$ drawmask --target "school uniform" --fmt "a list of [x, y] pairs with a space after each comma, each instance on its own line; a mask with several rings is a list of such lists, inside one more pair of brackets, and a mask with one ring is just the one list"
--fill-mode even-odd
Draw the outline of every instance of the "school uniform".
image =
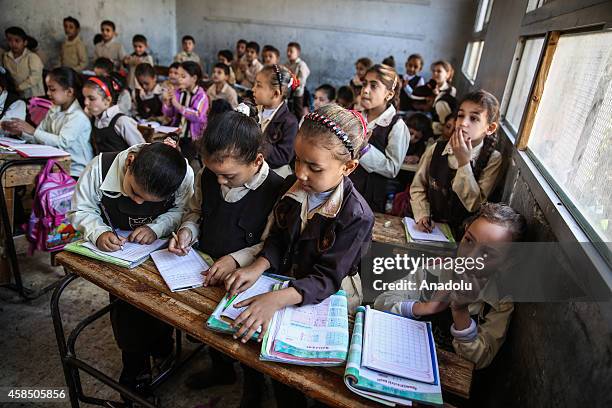
[[82, 109], [76, 98], [67, 110], [62, 111], [61, 106], [53, 105], [45, 117], [35, 130], [33, 134], [22, 132], [22, 137], [26, 142], [33, 143], [43, 144], [59, 148], [69, 153], [71, 158], [70, 174], [74, 177], [79, 177], [87, 164], [93, 156], [93, 151], [90, 143], [91, 125], [90, 120]]
[[247, 65], [246, 71], [244, 73], [244, 77], [241, 83], [244, 86], [250, 88], [254, 86], [256, 79], [256, 75], [263, 69], [263, 65], [258, 59], [254, 59], [251, 63]]
[[15, 57], [12, 51], [5, 52], [2, 57], [2, 64], [10, 73], [16, 85], [19, 96], [25, 99], [38, 96], [44, 96], [45, 92], [43, 82], [43, 65], [42, 61], [38, 55], [26, 48], [20, 57]]
[[[112, 231], [107, 220], [101, 216], [100, 203], [104, 205], [115, 229], [132, 230], [147, 224], [159, 238], [167, 236], [179, 225], [184, 206], [193, 192], [193, 172], [188, 165], [183, 181], [176, 192], [167, 200], [160, 202], [146, 202], [138, 205], [128, 197], [123, 189], [123, 181], [126, 171], [126, 160], [130, 152], [137, 153], [142, 144], [120, 152], [102, 153], [89, 163], [77, 185], [68, 216], [74, 226], [83, 234], [84, 238], [95, 244], [102, 233]], [[172, 327], [164, 323], [135, 307], [111, 295], [110, 299], [115, 302], [111, 310], [111, 322], [115, 338], [122, 353], [123, 368], [119, 382], [134, 388], [137, 375], [147, 368], [149, 356], [162, 357], [167, 355], [173, 350]]]
[[134, 145], [145, 143], [144, 139], [137, 127], [136, 121], [120, 112], [118, 105], [113, 105], [96, 118], [93, 121], [91, 136], [91, 141], [95, 154], [106, 152], [117, 152], [122, 151]]
[[129, 56], [133, 58], [136, 57], [136, 62], [130, 62], [126, 67], [128, 68], [127, 85], [130, 89], [139, 89], [141, 84], [138, 84], [135, 75], [136, 66], [142, 63], [146, 63], [154, 67], [154, 61], [153, 56], [145, 52], [141, 55], [137, 55], [136, 53], [133, 53]]
[[246, 59], [246, 54], [239, 58], [236, 57], [233, 61], [232, 60], [231, 66], [235, 74], [235, 83], [241, 84], [245, 77], [243, 71], [241, 70], [241, 66], [242, 64], [246, 65], [247, 64]]
[[400, 92], [400, 105], [399, 110], [404, 112], [414, 110], [412, 106], [412, 102], [409, 95], [412, 95], [413, 91], [416, 87], [425, 85], [424, 78], [418, 75], [412, 75], [404, 74], [403, 79], [405, 84], [402, 88]]
[[119, 94], [118, 98], [117, 99], [117, 105], [122, 113], [123, 113], [129, 116], [132, 105], [132, 100], [129, 89], [123, 89]]
[[[26, 105], [24, 101], [18, 98], [18, 94], [10, 93], [4, 89], [0, 94], [0, 123], [9, 120], [14, 119], [18, 119], [25, 120], [26, 116]], [[0, 128], [0, 135], [9, 134]]]
[[209, 105], [208, 97], [205, 90], [197, 85], [193, 92], [177, 89], [174, 93], [181, 106], [178, 110], [171, 104], [162, 106], [162, 111], [165, 116], [171, 119], [170, 126], [175, 126], [180, 127], [180, 133], [181, 137], [179, 143], [181, 150], [188, 161], [194, 160], [197, 156], [197, 150], [194, 143], [201, 138], [207, 125], [207, 113]]
[[458, 104], [456, 98], [456, 89], [447, 83], [441, 87], [433, 102], [431, 112], [433, 134], [437, 136], [442, 134], [445, 120], [447, 116], [458, 109]]
[[152, 91], [148, 92], [142, 89], [134, 89], [132, 92], [132, 113], [137, 117], [141, 119], [157, 118], [163, 115], [162, 110], [163, 103], [162, 101], [164, 89], [158, 84], [156, 84]]
[[292, 94], [293, 112], [299, 120], [303, 115], [303, 110], [305, 90], [306, 86], [306, 82], [310, 74], [309, 68], [305, 62], [298, 57], [295, 62], [290, 62], [286, 65], [292, 73], [296, 76], [299, 81], [300, 85]]
[[207, 93], [209, 97], [211, 102], [217, 99], [225, 99], [233, 107], [231, 108], [236, 108], [238, 104], [238, 99], [237, 92], [228, 83], [224, 83], [220, 91], [217, 91], [216, 83], [215, 85], [214, 83], [207, 89]]
[[120, 69], [124, 58], [127, 54], [123, 46], [115, 36], [108, 42], [103, 41], [95, 45], [94, 50], [94, 61], [99, 58], [104, 57], [110, 59], [114, 64], [116, 70]]
[[481, 204], [486, 202], [495, 185], [501, 170], [502, 158], [500, 153], [495, 150], [491, 153], [477, 181], [473, 173], [473, 165], [481, 154], [487, 154], [482, 149], [484, 142], [472, 148], [470, 163], [460, 167], [453, 153], [450, 142], [442, 140], [428, 147], [421, 158], [419, 166], [410, 188], [410, 201], [414, 217], [417, 221], [426, 216], [430, 217], [435, 221], [449, 223], [454, 230], [458, 231], [463, 221], [472, 213], [478, 210]]
[[315, 194], [305, 192], [292, 174], [286, 181], [291, 186], [281, 199], [274, 209], [274, 220], [260, 255], [268, 260], [271, 272], [296, 278], [288, 284], [302, 295], [302, 302], [297, 306], [320, 303], [341, 288], [347, 292], [351, 314], [361, 302], [363, 297], [358, 267], [360, 263], [362, 244], [370, 242], [374, 219], [374, 215], [363, 198], [357, 191], [350, 179], [344, 177], [338, 186], [329, 192]]
[[284, 101], [274, 109], [265, 109], [261, 106], [258, 106], [259, 121], [265, 140], [265, 151], [266, 159], [273, 170], [283, 177], [291, 174], [290, 164], [294, 157], [294, 141], [298, 131], [298, 122], [295, 116], [290, 112], [286, 102]]
[[389, 182], [398, 175], [407, 152], [410, 138], [408, 129], [405, 123], [396, 112], [395, 108], [391, 104], [382, 114], [367, 125], [367, 129], [371, 134], [367, 151], [362, 154], [359, 162], [359, 166], [350, 176], [351, 180], [355, 183], [355, 187], [363, 196], [374, 212], [384, 212], [385, 205]]
[[193, 52], [190, 52], [182, 51], [178, 53], [177, 53], [174, 58], [174, 62], [178, 62], [180, 63], [188, 61], [196, 62], [196, 63], [201, 65], [201, 61], [200, 57], [197, 53]]
[[[500, 298], [495, 284], [489, 281], [484, 287], [476, 300], [468, 305], [468, 310], [472, 318], [469, 327], [463, 330], [455, 330], [450, 308], [433, 316], [423, 316], [425, 320], [432, 321], [437, 345], [443, 348], [449, 348], [460, 356], [474, 363], [476, 369], [486, 368], [490, 364], [505, 341], [514, 305], [509, 298]], [[425, 290], [395, 290], [382, 293], [374, 300], [374, 308], [410, 317], [412, 314], [410, 301], [426, 301], [431, 300], [432, 293]], [[417, 269], [415, 273], [404, 277], [399, 281], [414, 282], [417, 289], [422, 280], [447, 282], [454, 272], [444, 271], [433, 269]], [[438, 279], [441, 274], [447, 275]]]
[[67, 39], [62, 43], [60, 55], [61, 66], [69, 67], [80, 73], [82, 71], [86, 69], [88, 64], [88, 57], [86, 48], [79, 35], [78, 35], [72, 40]]

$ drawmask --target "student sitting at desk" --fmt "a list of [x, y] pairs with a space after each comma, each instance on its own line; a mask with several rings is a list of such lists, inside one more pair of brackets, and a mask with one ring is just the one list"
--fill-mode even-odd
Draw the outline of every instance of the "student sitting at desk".
[[26, 114], [26, 105], [24, 101], [19, 98], [14, 81], [13, 80], [10, 73], [4, 68], [0, 66], [0, 136], [4, 136], [1, 123], [11, 119], [18, 119], [25, 120]]
[[[78, 183], [68, 216], [72, 224], [82, 233], [84, 238], [95, 244], [100, 250], [113, 252], [119, 250], [126, 239], [115, 236], [112, 227], [132, 231], [126, 240], [142, 244], [148, 244], [159, 238], [168, 236], [179, 225], [184, 207], [193, 193], [193, 173], [179, 151], [163, 143], [154, 143], [135, 146], [121, 152], [102, 153], [89, 163]], [[151, 372], [150, 358], [164, 358], [172, 352], [173, 344], [171, 327], [124, 301], [117, 299], [111, 311], [111, 322], [115, 338], [122, 353], [123, 368], [118, 382], [135, 390], [140, 374]], [[110, 220], [102, 217], [101, 205], [105, 208]]]
[[[184, 255], [192, 243], [198, 240], [198, 249], [217, 260], [205, 274], [205, 286], [221, 284], [226, 276], [237, 268], [248, 266], [264, 244], [260, 243], [271, 211], [280, 193], [283, 179], [270, 169], [263, 155], [263, 136], [256, 120], [256, 111], [241, 103], [241, 112], [231, 111], [214, 116], [204, 134], [201, 152], [205, 166], [196, 176], [195, 193], [189, 202], [182, 224], [177, 234], [178, 242], [173, 238], [170, 242], [169, 250], [178, 255]], [[221, 353], [211, 348], [212, 369], [194, 374], [187, 380], [187, 387], [194, 389], [201, 389], [216, 385], [235, 383], [236, 377], [232, 360]], [[253, 371], [250, 375], [245, 375], [245, 390], [243, 397], [244, 406], [252, 406], [246, 403], [259, 394], [264, 379], [249, 368], [243, 365], [245, 372]]]
[[[366, 123], [359, 113], [348, 111], [334, 103], [307, 115], [295, 141], [296, 163], [296, 175], [287, 177], [286, 186], [291, 186], [275, 207], [272, 226], [259, 256], [251, 265], [238, 269], [226, 278], [225, 287], [233, 295], [248, 289], [267, 270], [277, 274], [295, 277], [285, 289], [253, 297], [237, 304], [236, 307], [248, 306], [234, 322], [234, 327], [239, 328], [234, 337], [245, 343], [261, 325], [264, 334], [274, 313], [285, 306], [318, 304], [342, 288], [347, 293], [349, 310], [353, 312], [362, 301], [362, 289], [358, 269], [363, 244], [370, 242], [374, 219], [373, 214], [362, 196], [357, 192], [348, 176], [358, 166], [360, 149], [364, 143]], [[306, 403], [304, 398], [288, 386], [275, 382], [278, 407], [296, 407]], [[290, 405], [289, 400], [301, 402]]]
[[[437, 334], [436, 343], [442, 347], [452, 347], [457, 354], [466, 359], [472, 361], [477, 369], [486, 367], [490, 364], [505, 340], [514, 306], [510, 298], [497, 296], [497, 285], [492, 281], [483, 280], [480, 292], [466, 295], [458, 292], [447, 293], [413, 290], [385, 292], [377, 297], [374, 303], [374, 307], [381, 310], [386, 310], [415, 319], [426, 316], [432, 320]], [[480, 250], [479, 245], [503, 244], [522, 240], [526, 227], [525, 218], [507, 205], [487, 203], [482, 206], [478, 214], [469, 221], [464, 235], [459, 247], [457, 256], [473, 256], [475, 250]], [[434, 268], [430, 270], [420, 269], [401, 280], [415, 282], [418, 289], [421, 281], [447, 281], [453, 272]], [[504, 253], [501, 245], [502, 252], [492, 248], [485, 263], [487, 275], [508, 264], [510, 255]], [[479, 272], [479, 279], [486, 275]]]

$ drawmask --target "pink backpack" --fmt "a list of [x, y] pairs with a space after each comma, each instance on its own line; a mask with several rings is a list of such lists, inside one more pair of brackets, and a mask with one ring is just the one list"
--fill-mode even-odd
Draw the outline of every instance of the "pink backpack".
[[[31, 245], [28, 253], [32, 254], [35, 250], [54, 251], [61, 250], [65, 245], [78, 239], [80, 235], [66, 219], [66, 213], [70, 209], [72, 196], [75, 190], [76, 181], [53, 159], [49, 159], [43, 169], [36, 177], [36, 187], [32, 212], [26, 230], [26, 236]], [[52, 172], [54, 166], [58, 166], [59, 172]]]
[[34, 126], [38, 126], [47, 114], [53, 103], [47, 99], [40, 97], [33, 97], [29, 100], [28, 107], [28, 111], [30, 119]]

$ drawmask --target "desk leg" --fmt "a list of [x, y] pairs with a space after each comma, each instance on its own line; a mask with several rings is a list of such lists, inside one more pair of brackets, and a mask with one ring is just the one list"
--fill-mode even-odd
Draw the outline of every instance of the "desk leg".
[[3, 187], [3, 189], [8, 216], [10, 228], [13, 233], [14, 230], [13, 226], [14, 224], [14, 207], [15, 191], [15, 187]]
[[[11, 269], [9, 261], [6, 257], [10, 256], [8, 252], [9, 252], [7, 247], [3, 245], [4, 251], [3, 255], [0, 260], [0, 284], [10, 284], [11, 280]], [[14, 207], [14, 199], [15, 189], [12, 187], [3, 188], [5, 203], [8, 215], [10, 230], [13, 231], [14, 213], [13, 209]], [[1, 232], [0, 230], [0, 234], [4, 238], [4, 229], [3, 227]], [[5, 243], [5, 238], [1, 241]]]

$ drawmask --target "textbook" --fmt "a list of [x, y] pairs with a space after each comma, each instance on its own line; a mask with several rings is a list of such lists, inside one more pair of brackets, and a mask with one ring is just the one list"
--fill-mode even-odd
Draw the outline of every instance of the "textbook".
[[24, 157], [29, 158], [49, 158], [56, 157], [69, 156], [70, 154], [63, 150], [51, 146], [36, 144], [15, 144], [10, 147], [13, 149], [19, 154]]
[[[385, 312], [376, 311], [368, 307], [360, 306], [357, 310], [344, 378], [345, 383], [350, 390], [364, 397], [389, 406], [402, 405], [412, 405], [412, 401], [439, 406], [443, 404], [439, 375], [438, 362], [430, 322], [422, 322]], [[418, 381], [413, 378], [419, 378], [426, 381]]]
[[[65, 246], [64, 250], [123, 267], [131, 269], [143, 263], [149, 256], [153, 252], [167, 245], [168, 239], [158, 239], [148, 245], [143, 245], [135, 243], [127, 242], [123, 245], [123, 250], [112, 252], [102, 251], [89, 241], [83, 240], [76, 241]], [[127, 238], [131, 231], [118, 230], [117, 234]]]
[[200, 287], [204, 284], [204, 278], [202, 272], [209, 269], [209, 265], [196, 250], [192, 250], [183, 256], [176, 255], [168, 251], [168, 249], [163, 249], [151, 253], [151, 256], [157, 268], [165, 282], [171, 291], [174, 292]]
[[[348, 300], [345, 292], [341, 290], [317, 305], [289, 306], [276, 312], [271, 321], [268, 331], [264, 335], [259, 360], [279, 362], [310, 366], [343, 366], [347, 359], [349, 344], [348, 313]], [[281, 285], [276, 285], [275, 290], [281, 289]]]
[[414, 219], [410, 217], [403, 217], [402, 222], [405, 229], [407, 241], [410, 242], [432, 242], [455, 243], [451, 230], [448, 224], [440, 223], [436, 223], [431, 233], [419, 231], [416, 227], [416, 223]]
[[[289, 278], [285, 277], [264, 273], [251, 287], [237, 295], [230, 297], [227, 293], [217, 306], [207, 321], [206, 324], [208, 328], [214, 331], [231, 334], [238, 331], [231, 326], [232, 322], [236, 319], [245, 308], [238, 308], [233, 306], [241, 301], [263, 293], [269, 292], [273, 290], [275, 285], [283, 282]], [[257, 339], [261, 330], [257, 330], [252, 337], [252, 339]]]

